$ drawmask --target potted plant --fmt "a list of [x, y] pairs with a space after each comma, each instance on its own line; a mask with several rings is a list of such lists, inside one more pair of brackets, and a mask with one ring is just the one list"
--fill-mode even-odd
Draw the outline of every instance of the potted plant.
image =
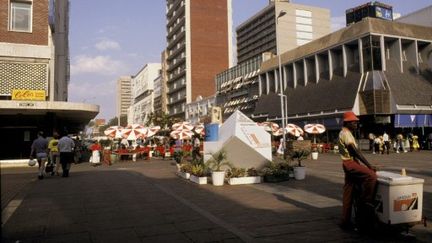
[[231, 167], [227, 172], [228, 184], [232, 185], [249, 184], [261, 183], [261, 176], [259, 176], [257, 170], [254, 168], [250, 168], [247, 170], [243, 168]]
[[207, 184], [207, 168], [203, 165], [205, 164], [195, 164], [191, 166], [190, 179], [190, 181], [194, 182], [198, 184]]
[[286, 161], [283, 160], [279, 161], [269, 161], [262, 170], [261, 173], [263, 175], [265, 183], [266, 182], [278, 182], [285, 181], [289, 180], [289, 172], [291, 169], [290, 165], [286, 162]]
[[301, 164], [302, 160], [306, 159], [310, 153], [310, 151], [308, 150], [294, 150], [290, 155], [291, 160], [294, 161], [296, 160], [298, 164], [293, 167], [294, 172], [294, 176], [296, 180], [302, 180], [305, 178], [306, 172], [306, 167]]
[[226, 151], [222, 150], [214, 154], [211, 154], [211, 158], [207, 161], [207, 165], [212, 171], [212, 181], [213, 185], [218, 186], [222, 186], [224, 183], [225, 175], [225, 171], [221, 168], [224, 166], [230, 166], [230, 162], [227, 159]]
[[317, 160], [318, 158], [318, 148], [316, 143], [314, 143], [314, 145], [313, 143], [311, 147], [312, 149], [311, 155], [312, 159], [313, 160]]
[[192, 169], [192, 164], [187, 162], [185, 163], [180, 164], [179, 171], [178, 170], [177, 175], [179, 175], [181, 177], [185, 179], [189, 179], [190, 178], [190, 174]]

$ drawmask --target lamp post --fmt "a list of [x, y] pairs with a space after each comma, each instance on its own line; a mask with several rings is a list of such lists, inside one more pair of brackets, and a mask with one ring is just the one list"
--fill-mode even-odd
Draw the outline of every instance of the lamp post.
[[282, 142], [283, 142], [282, 146], [284, 153], [284, 159], [285, 157], [286, 144], [285, 142], [286, 134], [285, 125], [286, 127], [285, 120], [284, 99], [283, 90], [282, 73], [282, 69], [281, 56], [279, 43], [278, 32], [278, 23], [279, 19], [287, 13], [283, 10], [281, 10], [278, 15], [276, 19], [276, 45], [278, 58], [279, 72], [279, 78], [280, 96], [281, 116], [282, 117], [283, 137]]

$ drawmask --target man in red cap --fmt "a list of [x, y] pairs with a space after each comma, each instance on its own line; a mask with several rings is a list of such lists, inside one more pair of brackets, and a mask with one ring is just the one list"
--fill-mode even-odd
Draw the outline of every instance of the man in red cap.
[[[343, 127], [339, 134], [339, 140], [338, 144], [339, 148], [339, 152], [343, 162], [343, 167], [345, 174], [345, 184], [343, 188], [343, 209], [341, 227], [344, 228], [348, 228], [352, 227], [351, 220], [352, 196], [353, 190], [355, 184], [359, 185], [361, 189], [360, 202], [359, 208], [361, 216], [365, 217], [370, 216], [373, 211], [373, 202], [375, 194], [376, 183], [377, 177], [375, 172], [376, 168], [370, 164], [362, 154], [358, 148], [356, 141], [351, 133], [357, 129], [358, 119], [356, 115], [351, 111], [349, 111], [344, 113], [343, 118]], [[361, 165], [360, 162], [362, 162], [365, 166]]]

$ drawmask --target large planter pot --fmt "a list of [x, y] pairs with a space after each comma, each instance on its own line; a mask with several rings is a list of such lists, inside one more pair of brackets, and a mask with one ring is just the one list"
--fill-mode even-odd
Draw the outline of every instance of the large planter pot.
[[264, 178], [264, 182], [277, 183], [277, 182], [288, 181], [289, 179], [289, 175], [287, 174], [285, 175], [277, 175], [279, 176], [271, 175], [265, 175]]
[[190, 179], [189, 177], [190, 181], [191, 181], [198, 184], [207, 184], [207, 177], [199, 177], [194, 175], [190, 175]]
[[311, 153], [312, 159], [313, 160], [317, 160], [318, 158], [318, 152], [313, 152]]
[[293, 168], [294, 172], [294, 176], [296, 180], [301, 180], [305, 179], [306, 173], [306, 167], [303, 166], [301, 167], [298, 166]]
[[177, 173], [178, 176], [185, 179], [189, 179], [190, 177], [190, 173], [179, 171]]
[[225, 177], [225, 171], [213, 171], [212, 174], [212, 184], [215, 186], [223, 186]]
[[233, 185], [249, 184], [253, 184], [260, 183], [262, 182], [262, 178], [259, 176], [252, 176], [248, 177], [237, 177], [229, 178], [228, 180], [228, 184]]

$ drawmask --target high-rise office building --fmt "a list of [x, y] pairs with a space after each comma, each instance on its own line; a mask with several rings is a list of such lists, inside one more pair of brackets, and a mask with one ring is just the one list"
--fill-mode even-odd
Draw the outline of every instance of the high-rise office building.
[[269, 1], [269, 5], [251, 17], [236, 28], [237, 36], [237, 56], [238, 64], [216, 75], [216, 84], [217, 90], [216, 101], [217, 105], [223, 107], [223, 117], [226, 118], [232, 114], [235, 110], [239, 110], [250, 117], [255, 109], [255, 105], [260, 95], [259, 90], [258, 75], [262, 62], [276, 54], [278, 45], [281, 52], [282, 53], [330, 33], [330, 13], [328, 9], [290, 3], [288, 0], [276, 0]]
[[200, 0], [167, 0], [167, 8], [166, 12], [167, 22], [166, 72], [167, 78], [167, 109], [170, 116], [180, 117], [184, 118], [185, 112], [185, 105], [193, 101], [199, 96], [206, 97], [214, 95], [215, 91], [214, 78], [216, 74], [228, 68], [231, 62], [230, 52], [231, 46], [231, 0], [220, 0], [216, 1]]
[[131, 106], [132, 102], [131, 85], [131, 81], [132, 77], [130, 76], [121, 76], [117, 81], [117, 85], [116, 90], [117, 94], [116, 98], [116, 102], [117, 106], [116, 113], [117, 118], [119, 118], [124, 115], [128, 116], [128, 108]]
[[277, 45], [279, 45], [281, 53], [285, 52], [330, 33], [330, 13], [329, 9], [291, 3], [287, 0], [276, 0], [268, 2], [270, 4], [236, 28], [237, 38], [237, 62], [241, 63], [252, 58], [260, 56], [264, 52], [271, 52], [277, 55]]

